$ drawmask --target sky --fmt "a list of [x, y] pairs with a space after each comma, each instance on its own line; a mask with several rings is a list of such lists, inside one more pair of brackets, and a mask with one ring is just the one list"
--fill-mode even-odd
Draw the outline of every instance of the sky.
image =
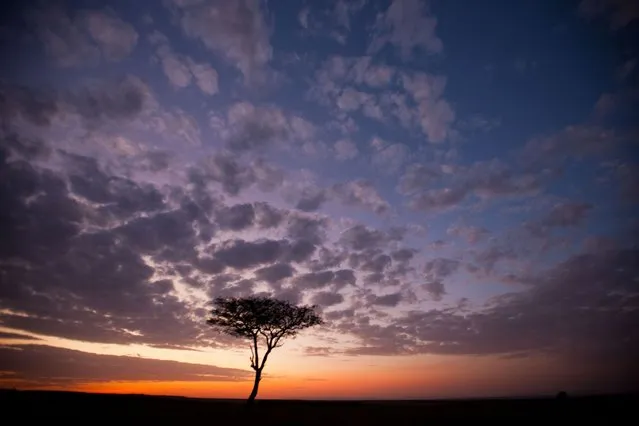
[[328, 399], [452, 398], [631, 391], [632, 353], [639, 353], [639, 126], [639, 5], [633, 0], [532, 1], [308, 0], [170, 0], [156, 1], [9, 1], [0, 15], [0, 205], [0, 383], [3, 387], [245, 398], [252, 387], [248, 342], [219, 333], [205, 324], [212, 298], [269, 295], [298, 304], [314, 304], [327, 323], [305, 331], [270, 354], [258, 397]]

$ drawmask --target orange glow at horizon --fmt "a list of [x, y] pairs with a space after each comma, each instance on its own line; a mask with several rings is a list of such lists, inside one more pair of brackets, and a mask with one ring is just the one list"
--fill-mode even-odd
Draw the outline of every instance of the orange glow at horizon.
[[[396, 368], [368, 368], [364, 365], [355, 365], [353, 371], [347, 372], [320, 373], [302, 376], [265, 376], [261, 382], [258, 398], [269, 399], [392, 399], [502, 396], [532, 393], [554, 394], [562, 382], [575, 383], [576, 371], [551, 374], [554, 369], [544, 360], [526, 360], [524, 369], [521, 360], [509, 360], [490, 358], [475, 358], [471, 361], [461, 357], [457, 359], [420, 364], [418, 359], [396, 364]], [[252, 388], [252, 380], [238, 381], [85, 381], [78, 381], [65, 384], [52, 384], [42, 385], [15, 382], [14, 386], [21, 389], [39, 389], [105, 393], [163, 395], [231, 399], [245, 399]], [[12, 382], [10, 377], [0, 378], [0, 385], [8, 385]]]

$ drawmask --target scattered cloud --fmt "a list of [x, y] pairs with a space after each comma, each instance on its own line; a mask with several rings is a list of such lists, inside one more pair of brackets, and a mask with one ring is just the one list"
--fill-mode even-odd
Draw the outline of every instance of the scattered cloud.
[[378, 16], [376, 27], [377, 33], [369, 47], [369, 52], [376, 52], [389, 43], [397, 48], [404, 59], [408, 59], [417, 48], [429, 53], [440, 53], [443, 49], [443, 42], [436, 36], [437, 19], [429, 13], [428, 3], [417, 0], [393, 0], [386, 11]]
[[186, 35], [200, 40], [207, 48], [224, 56], [228, 62], [237, 68], [242, 74], [247, 84], [259, 80], [264, 70], [272, 58], [273, 50], [269, 40], [271, 30], [259, 2], [254, 0], [244, 0], [236, 2], [229, 2], [218, 0], [202, 2], [187, 2], [179, 0], [173, 0], [171, 3], [175, 10], [180, 26]]
[[138, 33], [130, 24], [122, 20], [111, 9], [72, 12], [71, 14], [59, 5], [52, 4], [47, 6], [35, 8], [27, 12], [27, 20], [42, 43], [46, 53], [61, 67], [70, 67], [84, 65], [96, 65], [102, 57], [108, 61], [120, 61], [132, 52], [138, 41]]
[[[0, 31], [1, 47], [13, 60], [0, 70], [0, 277], [0, 312], [3, 382], [72, 388], [81, 382], [128, 381], [244, 381], [245, 374], [223, 367], [163, 361], [150, 358], [204, 359], [199, 347], [210, 347], [230, 364], [243, 342], [210, 332], [204, 322], [212, 297], [270, 295], [297, 303], [316, 304], [326, 320], [324, 327], [305, 334], [299, 345], [332, 362], [346, 362], [356, 356], [435, 355], [446, 364], [448, 355], [464, 356], [469, 367], [513, 357], [526, 368], [544, 362], [575, 371], [575, 383], [592, 383], [595, 390], [632, 376], [630, 354], [637, 351], [637, 273], [638, 201], [636, 52], [630, 47], [612, 59], [600, 57], [603, 51], [628, 44], [637, 15], [628, 1], [582, 1], [578, 12], [584, 19], [570, 19], [576, 8], [529, 10], [532, 19], [515, 21], [478, 6], [472, 10], [473, 19], [489, 28], [488, 36], [522, 47], [514, 53], [463, 35], [457, 9], [421, 0], [302, 2], [292, 9], [278, 1], [168, 0], [152, 7], [126, 8], [119, 5], [61, 3], [11, 7]], [[543, 33], [539, 21], [564, 22], [546, 34], [547, 53], [533, 52], [522, 35]], [[293, 379], [307, 376], [301, 350], [289, 345], [282, 352]], [[549, 57], [560, 58], [564, 75], [583, 75], [583, 68], [597, 70], [568, 83], [548, 78]], [[588, 35], [571, 41], [575, 48], [567, 55], [562, 37], [567, 33]], [[69, 347], [91, 347], [95, 353], [70, 351]]]

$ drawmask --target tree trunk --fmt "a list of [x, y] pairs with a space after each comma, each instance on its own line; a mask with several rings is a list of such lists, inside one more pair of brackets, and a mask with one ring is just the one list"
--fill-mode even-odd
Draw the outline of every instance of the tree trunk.
[[261, 379], [261, 369], [257, 369], [255, 373], [255, 378], [253, 388], [251, 393], [247, 401], [247, 404], [251, 405], [254, 401], [257, 395], [259, 386], [259, 383]]

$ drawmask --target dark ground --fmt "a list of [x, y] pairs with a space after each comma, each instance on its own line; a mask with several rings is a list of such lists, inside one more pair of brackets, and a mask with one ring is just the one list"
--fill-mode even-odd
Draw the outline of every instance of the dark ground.
[[73, 424], [89, 422], [93, 424], [116, 420], [121, 424], [137, 423], [152, 424], [227, 425], [238, 426], [248, 424], [255, 426], [283, 425], [326, 425], [330, 426], [353, 425], [435, 425], [457, 423], [461, 420], [515, 420], [544, 421], [556, 424], [572, 425], [575, 421], [602, 422], [607, 425], [620, 424], [636, 424], [638, 395], [581, 397], [572, 397], [562, 400], [552, 398], [544, 399], [511, 399], [432, 401], [300, 401], [258, 400], [251, 409], [247, 409], [243, 401], [129, 395], [83, 394], [84, 393], [0, 390], [0, 405], [3, 418], [19, 419], [21, 424], [28, 419], [46, 419], [48, 423], [58, 420]]

